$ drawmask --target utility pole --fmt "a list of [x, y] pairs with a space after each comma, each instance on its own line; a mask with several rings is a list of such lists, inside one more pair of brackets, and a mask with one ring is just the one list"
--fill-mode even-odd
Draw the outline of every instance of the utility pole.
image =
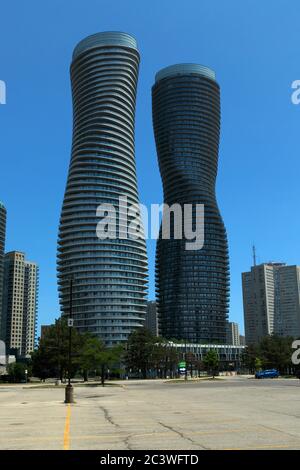
[[188, 378], [187, 371], [187, 339], [185, 336], [185, 380], [186, 382]]
[[69, 331], [69, 336], [68, 359], [68, 384], [65, 389], [65, 403], [74, 403], [74, 391], [73, 387], [71, 383], [71, 379], [72, 355], [71, 356], [72, 350], [72, 333], [73, 323], [72, 312], [73, 290], [73, 280], [71, 277], [70, 284], [70, 288], [69, 311], [68, 325]]

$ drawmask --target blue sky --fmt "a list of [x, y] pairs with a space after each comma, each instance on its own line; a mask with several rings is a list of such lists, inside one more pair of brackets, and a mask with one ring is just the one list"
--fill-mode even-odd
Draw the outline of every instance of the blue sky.
[[[7, 250], [25, 250], [28, 259], [38, 262], [40, 271], [39, 323], [48, 323], [59, 316], [56, 279], [56, 247], [58, 224], [70, 155], [72, 120], [69, 68], [73, 48], [83, 37], [99, 31], [114, 30], [131, 33], [138, 41], [141, 57], [136, 120], [136, 160], [141, 203], [149, 204], [162, 202], [162, 191], [156, 156], [151, 119], [151, 89], [155, 74], [161, 67], [180, 62], [197, 62], [215, 69], [221, 89], [222, 120], [219, 171], [217, 183], [218, 202], [228, 231], [231, 269], [231, 296], [230, 319], [243, 325], [241, 273], [252, 265], [251, 248], [255, 242], [259, 262], [282, 261], [292, 264], [300, 264], [299, 176], [300, 172], [299, 143], [300, 131], [300, 107], [291, 103], [291, 82], [300, 78], [299, 45], [299, 21], [300, 5], [298, 1], [222, 0], [115, 0], [19, 1], [1, 3], [0, 78], [7, 84], [7, 105], [0, 105], [0, 198], [8, 209]], [[155, 241], [149, 241], [148, 248], [150, 272], [149, 297], [154, 298], [154, 263]]]

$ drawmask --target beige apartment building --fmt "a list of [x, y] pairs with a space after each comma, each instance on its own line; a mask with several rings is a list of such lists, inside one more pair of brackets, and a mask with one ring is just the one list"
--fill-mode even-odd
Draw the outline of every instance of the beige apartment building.
[[278, 270], [276, 277], [277, 277], [275, 285], [275, 333], [276, 333], [282, 336], [291, 336], [296, 338], [300, 338], [300, 266], [294, 266], [285, 266]]
[[239, 346], [240, 344], [239, 326], [238, 323], [234, 322], [229, 322], [229, 320], [226, 324], [226, 342], [227, 344]]
[[252, 267], [250, 272], [242, 273], [243, 296], [245, 328], [246, 344], [253, 344], [259, 342], [263, 337], [274, 333], [283, 336], [300, 337], [300, 266], [288, 266], [282, 263], [265, 263]]
[[33, 351], [35, 342], [37, 321], [38, 280], [38, 268], [37, 264], [25, 260], [25, 253], [14, 251], [6, 254], [4, 260], [4, 278], [3, 301], [3, 313], [2, 313], [4, 329], [4, 336], [7, 348], [16, 349], [21, 356], [25, 356], [29, 354]]

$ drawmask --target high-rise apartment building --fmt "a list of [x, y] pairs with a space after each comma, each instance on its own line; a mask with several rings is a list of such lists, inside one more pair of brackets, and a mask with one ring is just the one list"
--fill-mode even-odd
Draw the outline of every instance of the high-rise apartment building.
[[[58, 247], [58, 283], [62, 315], [68, 315], [70, 308], [70, 280], [73, 279], [73, 315], [75, 327], [82, 332], [89, 331], [97, 335], [108, 345], [124, 341], [133, 330], [144, 325], [146, 305], [147, 263], [146, 247], [144, 236], [136, 238], [126, 237], [127, 225], [124, 221], [123, 206], [119, 211], [119, 197], [126, 197], [129, 206], [139, 203], [138, 197], [134, 150], [134, 126], [137, 82], [140, 57], [135, 39], [126, 33], [114, 32], [103, 32], [85, 38], [75, 47], [71, 68], [73, 104], [73, 131], [72, 154], [60, 221]], [[115, 234], [105, 239], [98, 238], [96, 228], [101, 219], [97, 214], [97, 207], [104, 204], [112, 206], [117, 218]], [[142, 225], [138, 213], [136, 219]]]
[[14, 251], [6, 254], [4, 260], [4, 278], [3, 301], [3, 318], [4, 338], [7, 349], [16, 349], [21, 356], [25, 356], [29, 354], [33, 351], [35, 344], [37, 321], [38, 281], [38, 268], [37, 264], [25, 260], [25, 255], [21, 252]]
[[300, 338], [300, 266], [297, 266], [283, 266], [275, 273], [275, 300], [274, 327], [275, 333], [281, 336], [291, 336], [296, 338]]
[[226, 342], [227, 344], [236, 345], [240, 345], [239, 325], [238, 324], [238, 323], [228, 321], [226, 324]]
[[242, 273], [244, 313], [246, 343], [251, 344], [259, 342], [263, 337], [274, 333], [283, 336], [287, 336], [300, 337], [300, 266], [288, 266], [282, 263], [265, 263], [252, 267], [250, 272]]
[[145, 327], [151, 331], [153, 335], [158, 336], [158, 322], [157, 309], [157, 305], [155, 301], [148, 301], [147, 304], [146, 314], [145, 321]]
[[3, 341], [2, 318], [2, 313], [3, 291], [3, 282], [4, 262], [5, 241], [6, 231], [6, 211], [5, 207], [1, 201], [0, 202], [0, 340], [2, 339]]
[[246, 345], [245, 336], [243, 335], [239, 335], [239, 342], [240, 346], [244, 346]]
[[272, 334], [274, 331], [274, 318], [275, 298], [274, 293], [275, 287], [274, 272], [283, 264], [279, 263], [267, 263], [259, 265], [253, 266], [250, 272], [242, 273], [243, 298], [244, 310], [245, 333], [246, 343], [251, 344], [259, 342], [265, 336]]
[[196, 204], [204, 204], [204, 245], [202, 249], [186, 250], [186, 238], [178, 239], [178, 235], [170, 230], [170, 239], [164, 239], [161, 230], [157, 245], [156, 260], [156, 285], [160, 331], [163, 337], [170, 338], [185, 339], [193, 343], [208, 342], [226, 343], [226, 322], [228, 311], [229, 285], [229, 263], [226, 231], [217, 204], [215, 192], [215, 183], [217, 174], [220, 125], [220, 90], [213, 71], [206, 67], [195, 64], [181, 64], [168, 67], [157, 73], [152, 91], [153, 103], [153, 121], [156, 146], [164, 193], [164, 203], [170, 207], [174, 204], [180, 205], [181, 209], [188, 203], [194, 208], [191, 218], [193, 227], [201, 221], [196, 218]]

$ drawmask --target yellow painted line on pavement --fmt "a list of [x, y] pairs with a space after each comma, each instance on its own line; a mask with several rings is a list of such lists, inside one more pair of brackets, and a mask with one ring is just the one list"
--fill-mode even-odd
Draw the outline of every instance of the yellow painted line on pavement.
[[64, 434], [64, 438], [63, 449], [65, 450], [69, 450], [70, 448], [70, 426], [71, 410], [71, 406], [69, 403], [67, 406], [67, 411], [65, 423]]

